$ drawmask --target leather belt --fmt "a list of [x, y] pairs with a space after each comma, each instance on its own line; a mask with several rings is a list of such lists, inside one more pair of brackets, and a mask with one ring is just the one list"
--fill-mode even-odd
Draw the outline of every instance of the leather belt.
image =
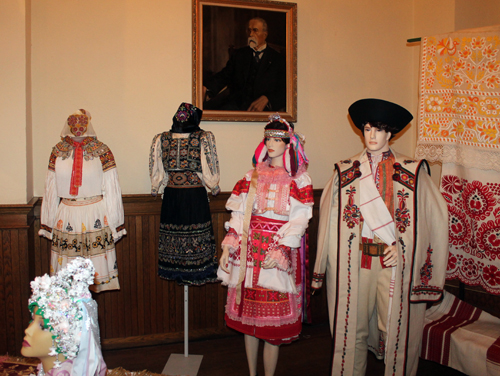
[[362, 251], [364, 255], [366, 255], [374, 257], [383, 256], [386, 245], [383, 243], [363, 243], [362, 245], [361, 243], [360, 251]]

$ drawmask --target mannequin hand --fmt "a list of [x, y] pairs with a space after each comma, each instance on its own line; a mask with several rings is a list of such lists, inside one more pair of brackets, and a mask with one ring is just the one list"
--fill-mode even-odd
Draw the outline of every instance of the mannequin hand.
[[255, 111], [259, 112], [264, 110], [269, 101], [267, 97], [263, 95], [254, 101], [253, 101], [247, 110], [248, 111]]
[[269, 255], [267, 255], [264, 261], [263, 266], [264, 269], [271, 269], [276, 267], [278, 263], [277, 262], [276, 260], [272, 259], [271, 259]]
[[228, 265], [229, 257], [229, 246], [222, 246], [223, 251], [221, 256], [220, 259], [219, 264], [221, 268], [224, 272], [229, 273]]
[[383, 259], [384, 265], [387, 267], [392, 267], [397, 265], [398, 257], [397, 251], [397, 247], [395, 245], [391, 245], [386, 248], [384, 252], [385, 257]]

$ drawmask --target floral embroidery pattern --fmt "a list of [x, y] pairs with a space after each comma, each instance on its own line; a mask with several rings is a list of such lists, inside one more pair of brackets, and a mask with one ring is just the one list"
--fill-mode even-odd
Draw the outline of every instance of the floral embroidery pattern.
[[[108, 146], [92, 137], [88, 137], [83, 142], [83, 156], [86, 161], [99, 157], [101, 161], [102, 167], [104, 172], [116, 167], [114, 157]], [[62, 158], [63, 160], [72, 157], [74, 148], [72, 138], [68, 136], [54, 146], [49, 161], [49, 170], [55, 172], [55, 167], [57, 158]]]
[[492, 193], [487, 186], [478, 181], [473, 181], [473, 182], [465, 186], [462, 195], [464, 203], [464, 208], [468, 216], [476, 220], [483, 220], [489, 216], [495, 205], [496, 201]]
[[395, 218], [396, 226], [399, 232], [404, 233], [406, 229], [410, 224], [410, 215], [408, 207], [407, 209], [406, 201], [410, 194], [403, 189], [397, 193], [398, 201], [398, 207], [395, 211]]
[[472, 34], [457, 34], [426, 38], [422, 41], [423, 49], [421, 79], [420, 119], [419, 142], [458, 143], [465, 146], [477, 146], [500, 149], [500, 132], [498, 128], [498, 117], [500, 113], [500, 62], [499, 58], [500, 36], [495, 32], [482, 32], [481, 36]]
[[308, 185], [304, 187], [300, 188], [297, 185], [296, 181], [292, 181], [290, 185], [290, 197], [292, 197], [304, 204], [309, 204], [314, 202], [313, 196], [314, 194], [312, 185]]
[[356, 188], [352, 186], [345, 191], [348, 196], [348, 202], [344, 208], [343, 215], [343, 219], [347, 224], [348, 228], [354, 228], [355, 225], [359, 225], [360, 221], [360, 211], [358, 207], [354, 202], [354, 196], [356, 193]]
[[191, 132], [188, 138], [172, 138], [171, 132], [164, 132], [161, 136], [162, 160], [165, 171], [176, 170], [190, 170], [194, 172], [202, 172], [201, 161], [201, 147], [200, 138], [204, 132], [202, 131]]
[[420, 270], [420, 274], [421, 280], [422, 285], [429, 285], [429, 281], [431, 280], [432, 276], [432, 270], [433, 266], [431, 260], [431, 256], [433, 252], [432, 247], [431, 249], [430, 244], [427, 250], [427, 256], [426, 260], [424, 264]]
[[244, 178], [242, 179], [236, 183], [232, 191], [232, 194], [239, 196], [242, 193], [246, 193], [249, 191], [250, 181], [249, 181]]
[[479, 285], [489, 292], [495, 294], [500, 294], [500, 209], [497, 204], [500, 200], [500, 184], [491, 182], [485, 183], [476, 180], [470, 181], [455, 175], [443, 175], [441, 185], [441, 191], [448, 204], [449, 222], [449, 237], [450, 251], [447, 268], [447, 279], [457, 278], [469, 285]]
[[[340, 178], [340, 184], [342, 188], [353, 182], [355, 179], [361, 176], [361, 172], [359, 168], [360, 164], [360, 162], [356, 160], [352, 163], [352, 167], [342, 172]], [[348, 160], [346, 161], [342, 161], [341, 164], [347, 164], [351, 162], [352, 161]]]
[[182, 103], [179, 107], [175, 115], [175, 118], [180, 122], [184, 122], [188, 120], [191, 115], [195, 112], [195, 110], [194, 106], [188, 103]]
[[415, 175], [408, 170], [402, 167], [400, 163], [395, 163], [394, 166], [394, 171], [393, 180], [398, 182], [406, 187], [412, 191], [414, 190], [415, 182]]

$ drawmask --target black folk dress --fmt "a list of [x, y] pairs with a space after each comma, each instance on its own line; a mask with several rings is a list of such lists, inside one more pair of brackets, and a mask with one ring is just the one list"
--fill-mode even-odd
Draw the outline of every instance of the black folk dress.
[[158, 273], [160, 277], [169, 280], [174, 280], [181, 285], [199, 285], [217, 281], [217, 259], [207, 188], [215, 195], [219, 193], [219, 167], [213, 133], [201, 130], [190, 133], [179, 133], [165, 132], [157, 135], [153, 140], [150, 156], [150, 173], [153, 195], [163, 192], [163, 198], [159, 234]]

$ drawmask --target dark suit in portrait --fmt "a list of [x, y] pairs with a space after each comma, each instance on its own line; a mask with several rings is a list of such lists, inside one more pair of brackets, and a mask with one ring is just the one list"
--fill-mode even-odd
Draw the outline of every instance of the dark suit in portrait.
[[[232, 55], [225, 66], [221, 71], [206, 79], [204, 83], [209, 97], [219, 95], [212, 100], [204, 102], [204, 109], [208, 109], [232, 111], [247, 111], [252, 102], [263, 95], [267, 97], [269, 102], [263, 111], [276, 111], [285, 110], [286, 106], [286, 61], [284, 56], [268, 45], [261, 54], [260, 59], [256, 58], [254, 50], [248, 46], [237, 49]], [[222, 94], [218, 93], [225, 88]]]

